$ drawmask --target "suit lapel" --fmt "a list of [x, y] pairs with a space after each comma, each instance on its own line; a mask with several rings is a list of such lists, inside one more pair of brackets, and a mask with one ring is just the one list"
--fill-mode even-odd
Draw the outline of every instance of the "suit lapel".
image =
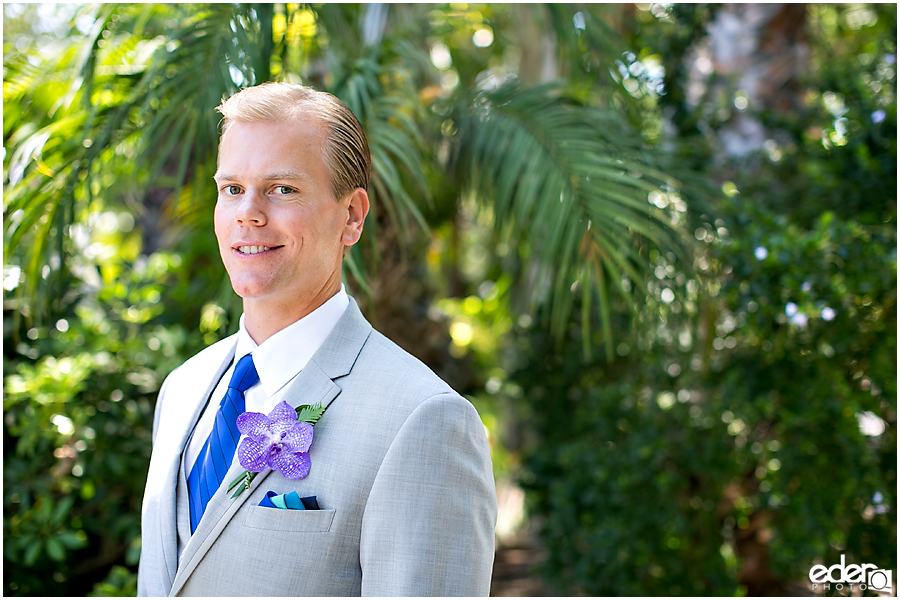
[[[348, 375], [372, 329], [360, 312], [352, 297], [348, 308], [326, 340], [302, 371], [289, 383], [283, 394], [283, 399], [295, 408], [300, 405], [320, 403], [327, 408], [340, 392], [340, 387], [332, 380]], [[197, 528], [183, 551], [170, 595], [174, 596], [179, 593], [194, 570], [235, 514], [267, 477], [271, 474], [270, 470], [264, 471], [255, 477], [250, 487], [235, 499], [230, 498], [235, 490], [227, 493], [227, 487], [243, 470], [235, 456], [222, 485], [212, 497]]]
[[349, 374], [373, 328], [362, 315], [355, 301], [351, 296], [349, 305], [343, 316], [320, 348], [311, 359], [310, 363], [315, 363], [329, 377], [334, 380]]

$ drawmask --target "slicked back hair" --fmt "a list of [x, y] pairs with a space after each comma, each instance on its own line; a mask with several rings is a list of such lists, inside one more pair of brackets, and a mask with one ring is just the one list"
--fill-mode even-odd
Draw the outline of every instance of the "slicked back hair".
[[335, 199], [341, 200], [357, 188], [367, 190], [370, 176], [371, 160], [367, 139], [361, 125], [349, 108], [335, 96], [302, 85], [270, 82], [256, 86], [245, 88], [222, 102], [217, 109], [223, 116], [222, 137], [234, 122], [284, 122], [312, 118], [324, 123], [327, 131], [323, 151], [323, 160], [329, 172], [332, 193]]

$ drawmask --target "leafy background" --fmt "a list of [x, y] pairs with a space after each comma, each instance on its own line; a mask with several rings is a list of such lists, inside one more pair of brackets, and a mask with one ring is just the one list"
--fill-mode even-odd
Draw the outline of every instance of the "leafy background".
[[[372, 210], [363, 240], [348, 257], [344, 281], [375, 326], [417, 356], [476, 404], [489, 433], [501, 505], [493, 594], [628, 595], [789, 595], [803, 592], [812, 563], [870, 563], [896, 570], [896, 5], [696, 5], [288, 4], [261, 5], [4, 4], [4, 593], [11, 595], [132, 595], [140, 549], [140, 511], [156, 394], [164, 376], [189, 356], [236, 330], [240, 307], [218, 258], [211, 224], [218, 102], [244, 86], [271, 80], [299, 82], [334, 93], [351, 106], [367, 130], [373, 155]], [[535, 564], [527, 575], [511, 567], [515, 551]]]

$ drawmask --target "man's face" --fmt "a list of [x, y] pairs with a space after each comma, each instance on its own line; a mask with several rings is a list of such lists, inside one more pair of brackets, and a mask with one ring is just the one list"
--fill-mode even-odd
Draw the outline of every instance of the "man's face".
[[215, 215], [215, 230], [221, 255], [235, 292], [247, 302], [263, 301], [268, 310], [291, 312], [317, 302], [324, 293], [326, 299], [339, 288], [341, 279], [342, 237], [347, 220], [347, 198], [339, 202], [332, 196], [328, 171], [322, 157], [326, 126], [312, 119], [283, 123], [256, 123], [234, 122], [224, 135], [219, 150], [218, 170], [214, 178], [219, 189]]

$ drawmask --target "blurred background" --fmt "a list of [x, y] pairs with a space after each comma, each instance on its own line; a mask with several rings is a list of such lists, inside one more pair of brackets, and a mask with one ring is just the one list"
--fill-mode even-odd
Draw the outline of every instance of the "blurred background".
[[367, 232], [346, 261], [345, 283], [374, 325], [437, 372], [477, 406], [489, 435], [500, 503], [493, 595], [788, 595], [805, 593], [812, 564], [864, 563], [897, 570], [896, 339], [896, 4], [367, 4], [12, 4], [3, 4], [4, 255], [3, 260], [3, 574], [5, 595], [134, 595], [140, 544], [140, 511], [156, 395], [165, 374], [202, 348], [236, 331], [241, 308], [219, 260], [212, 224], [219, 101], [242, 87], [271, 80], [299, 82], [336, 94], [354, 110], [368, 133], [374, 165]]

